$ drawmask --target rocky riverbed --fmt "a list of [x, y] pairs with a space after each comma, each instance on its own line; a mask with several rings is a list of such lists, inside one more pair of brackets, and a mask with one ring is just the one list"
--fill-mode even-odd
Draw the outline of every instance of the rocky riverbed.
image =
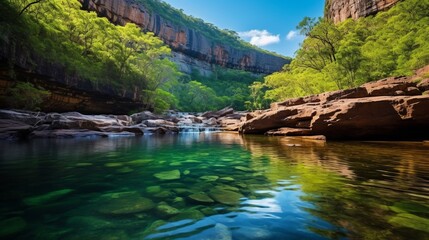
[[245, 113], [234, 112], [233, 108], [226, 108], [218, 111], [192, 115], [192, 114], [181, 113], [170, 111], [163, 115], [157, 115], [148, 111], [138, 113], [131, 115], [85, 115], [77, 112], [57, 113], [47, 113], [16, 110], [0, 110], [0, 139], [7, 140], [13, 140], [31, 138], [59, 138], [92, 137], [127, 136], [137, 136], [151, 134], [175, 134], [181, 132], [199, 132], [208, 130], [212, 131], [221, 130], [238, 130], [242, 118], [244, 118]]

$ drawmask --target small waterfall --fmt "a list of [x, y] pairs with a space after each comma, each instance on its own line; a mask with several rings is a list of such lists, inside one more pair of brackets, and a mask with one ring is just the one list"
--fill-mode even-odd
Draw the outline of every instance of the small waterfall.
[[179, 125], [178, 127], [179, 129], [179, 133], [204, 133], [219, 132], [221, 128], [212, 126], [208, 126], [205, 124], [192, 124], [190, 125]]

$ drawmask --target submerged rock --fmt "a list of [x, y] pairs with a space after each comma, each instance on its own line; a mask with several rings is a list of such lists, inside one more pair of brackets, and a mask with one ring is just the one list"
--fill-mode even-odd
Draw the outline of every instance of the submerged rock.
[[238, 166], [233, 168], [244, 172], [252, 172], [254, 171], [250, 168], [241, 166]]
[[155, 221], [147, 227], [144, 231], [137, 234], [137, 239], [146, 239], [145, 237], [153, 233], [158, 231], [156, 230], [167, 223], [163, 220], [157, 220]]
[[239, 193], [230, 190], [226, 190], [219, 188], [215, 188], [209, 192], [209, 196], [215, 200], [217, 202], [228, 205], [233, 205], [231, 206], [238, 205], [239, 203], [241, 198], [243, 198], [243, 195]]
[[152, 196], [157, 198], [164, 199], [169, 198], [174, 196], [174, 193], [171, 191], [164, 191], [160, 192]]
[[117, 167], [121, 167], [125, 164], [121, 163], [117, 163], [115, 162], [113, 163], [106, 163], [105, 166], [108, 167], [113, 167], [111, 168]]
[[202, 193], [195, 193], [188, 196], [191, 200], [201, 203], [213, 203], [214, 201], [214, 200], [204, 193], [200, 192]]
[[175, 208], [165, 204], [163, 204], [158, 206], [157, 205], [156, 210], [157, 214], [162, 217], [170, 217], [179, 214], [180, 212], [179, 210]]
[[179, 195], [182, 196], [186, 196], [192, 193], [192, 191], [188, 188], [177, 188], [173, 189], [173, 191], [174, 192]]
[[208, 182], [213, 182], [217, 180], [218, 179], [220, 178], [217, 176], [203, 176], [199, 178], [201, 179]]
[[117, 195], [113, 195], [109, 198], [105, 196], [102, 202], [104, 202], [98, 206], [98, 212], [103, 214], [114, 215], [120, 215], [137, 213], [147, 211], [153, 209], [155, 205], [152, 200], [140, 196], [136, 193], [131, 192], [127, 193], [125, 192], [123, 193], [118, 193]]
[[67, 221], [68, 226], [76, 228], [89, 229], [102, 229], [111, 228], [115, 226], [113, 223], [102, 219], [91, 216], [76, 216], [69, 218]]
[[36, 206], [55, 201], [73, 192], [75, 190], [71, 189], [63, 189], [59, 190], [51, 192], [41, 195], [26, 198], [22, 201], [28, 206]]
[[5, 237], [13, 235], [18, 233], [22, 231], [26, 228], [27, 224], [25, 220], [21, 217], [15, 217], [11, 218], [0, 221], [0, 237]]
[[232, 240], [232, 234], [228, 227], [226, 225], [219, 223], [217, 223], [214, 228], [214, 233], [212, 237], [208, 239], [219, 240]]
[[170, 219], [174, 221], [182, 220], [186, 219], [199, 220], [205, 217], [205, 216], [201, 211], [194, 209], [188, 209], [175, 216]]
[[235, 179], [231, 177], [224, 177], [220, 178], [221, 181], [230, 182], [231, 182], [235, 181]]
[[181, 175], [179, 170], [172, 170], [170, 171], [166, 171], [154, 174], [155, 177], [161, 180], [176, 180], [181, 178]]
[[148, 186], [150, 187], [146, 187], [146, 192], [149, 193], [157, 193], [161, 192], [161, 187], [159, 186]]
[[240, 239], [272, 239], [272, 235], [271, 232], [263, 228], [251, 227], [240, 227], [236, 232]]
[[172, 200], [174, 201], [172, 201], [175, 206], [183, 207], [185, 206], [185, 202], [184, 198], [180, 197], [177, 197]]

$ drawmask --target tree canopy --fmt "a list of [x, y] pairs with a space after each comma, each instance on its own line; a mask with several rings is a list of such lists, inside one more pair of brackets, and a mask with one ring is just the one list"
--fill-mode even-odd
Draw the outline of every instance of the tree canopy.
[[[33, 1], [7, 0], [4, 5], [8, 7], [1, 10], [1, 15], [5, 14], [9, 16], [0, 27], [2, 44], [14, 46], [27, 54], [27, 62], [33, 62], [36, 67], [39, 62], [32, 56], [36, 55], [48, 61], [63, 65], [66, 69], [67, 74], [74, 75], [90, 80], [96, 89], [103, 85], [108, 85], [121, 95], [132, 94], [136, 100], [144, 101], [148, 91], [155, 93], [161, 93], [160, 89], [168, 90], [168, 82], [176, 82], [180, 74], [175, 65], [167, 58], [172, 52], [163, 42], [152, 33], [144, 33], [137, 25], [129, 23], [124, 26], [114, 25], [105, 18], [100, 18], [95, 13], [81, 10], [81, 5], [78, 1], [52, 0]], [[145, 102], [149, 109], [156, 108], [151, 102]]]
[[366, 82], [380, 79], [394, 75], [411, 75], [414, 70], [429, 64], [429, 0], [407, 0], [399, 3], [387, 11], [381, 12], [376, 15], [356, 20], [350, 19], [340, 24], [336, 25], [325, 19], [318, 19], [304, 18], [297, 28], [306, 38], [297, 52], [294, 60], [281, 71], [265, 77], [264, 88], [260, 88], [264, 91], [264, 99], [271, 101], [280, 101], [287, 98], [304, 96], [329, 91], [354, 87]]

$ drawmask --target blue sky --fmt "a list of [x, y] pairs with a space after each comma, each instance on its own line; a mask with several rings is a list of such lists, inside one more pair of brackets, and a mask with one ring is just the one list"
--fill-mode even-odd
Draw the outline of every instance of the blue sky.
[[264, 49], [270, 50], [286, 56], [293, 56], [294, 52], [298, 49], [303, 37], [298, 35], [296, 31], [296, 27], [301, 20], [306, 16], [313, 17], [322, 17], [324, 8], [324, 0], [163, 0], [176, 8], [183, 9], [185, 13], [202, 19], [217, 26], [222, 29], [229, 29], [240, 33], [242, 38]]

